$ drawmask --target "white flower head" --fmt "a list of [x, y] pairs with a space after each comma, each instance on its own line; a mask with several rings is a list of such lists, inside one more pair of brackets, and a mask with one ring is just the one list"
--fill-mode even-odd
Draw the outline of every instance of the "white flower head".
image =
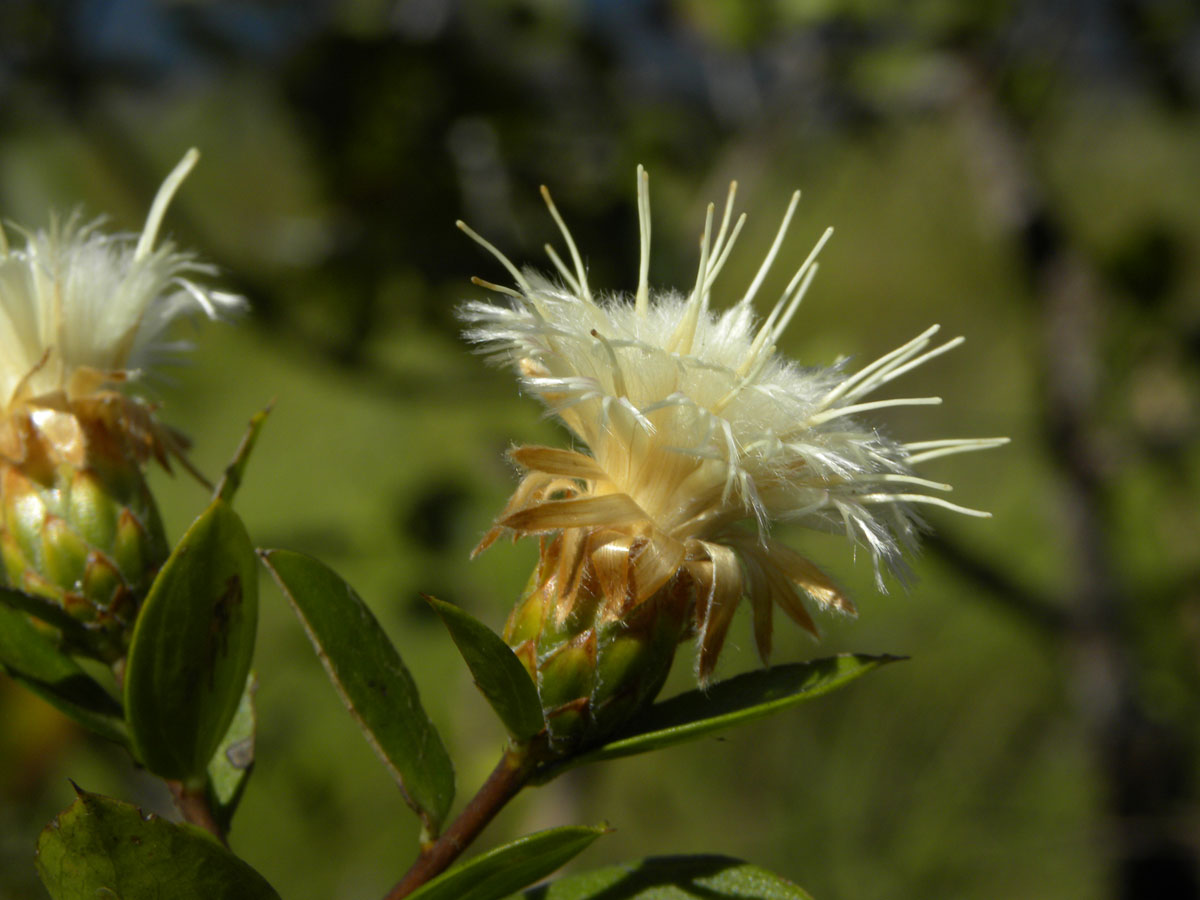
[[851, 375], [838, 366], [804, 368], [776, 353], [776, 346], [817, 271], [816, 257], [832, 233], [829, 229], [802, 263], [765, 320], [757, 318], [753, 304], [779, 252], [800, 196], [794, 194], [764, 262], [739, 300], [720, 314], [710, 310], [710, 295], [746, 218], [731, 221], [736, 182], [732, 186], [714, 238], [714, 205], [708, 206], [696, 282], [687, 294], [649, 289], [650, 214], [647, 177], [639, 166], [640, 272], [635, 296], [593, 295], [579, 251], [545, 188], [542, 193], [563, 236], [573, 267], [546, 245], [561, 282], [519, 269], [461, 222], [458, 226], [495, 255], [513, 276], [517, 290], [476, 282], [508, 296], [512, 303], [469, 302], [462, 309], [470, 340], [517, 370], [522, 384], [565, 424], [586, 452], [542, 447], [516, 447], [511, 456], [528, 471], [482, 548], [503, 532], [556, 535], [548, 546], [556, 556], [565, 617], [575, 593], [586, 583], [601, 587], [607, 616], [621, 617], [675, 579], [690, 579], [696, 595], [694, 616], [701, 643], [696, 667], [702, 682], [710, 675], [738, 602], [745, 595], [753, 607], [757, 647], [765, 660], [770, 651], [773, 605], [816, 634], [801, 595], [820, 606], [854, 612], [843, 591], [808, 559], [769, 536], [771, 522], [785, 521], [842, 533], [870, 551], [882, 590], [881, 564], [904, 579], [903, 547], [912, 543], [919, 522], [913, 506], [929, 503], [969, 515], [986, 516], [940, 497], [951, 487], [915, 475], [914, 465], [935, 457], [998, 446], [1007, 439], [948, 439], [899, 444], [865, 422], [862, 415], [880, 407], [937, 404], [940, 398], [866, 399], [885, 384], [961, 343], [961, 338], [934, 346], [935, 326]]
[[242, 298], [200, 286], [192, 277], [211, 274], [213, 269], [167, 242], [156, 244], [162, 219], [174, 194], [199, 157], [193, 148], [166, 178], [154, 199], [141, 235], [106, 234], [98, 221], [83, 224], [77, 214], [35, 232], [21, 230], [25, 246], [12, 248], [0, 228], [0, 399], [6, 412], [43, 398], [56, 398], [56, 405], [77, 401], [115, 383], [124, 381], [185, 345], [164, 341], [164, 331], [173, 320], [198, 308], [211, 318], [243, 305]]

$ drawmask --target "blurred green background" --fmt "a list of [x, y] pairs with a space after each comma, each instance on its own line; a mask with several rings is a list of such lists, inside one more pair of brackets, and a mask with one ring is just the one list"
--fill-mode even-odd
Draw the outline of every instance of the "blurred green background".
[[[557, 236], [535, 190], [549, 184], [586, 257], [594, 284], [627, 292], [636, 285], [635, 164], [649, 168], [654, 208], [653, 284], [689, 285], [704, 208], [736, 177], [750, 221], [722, 280], [727, 301], [752, 277], [794, 187], [805, 193], [785, 255], [798, 260], [829, 223], [838, 230], [783, 350], [807, 364], [873, 359], [937, 321], [967, 346], [906, 377], [901, 395], [941, 394], [946, 404], [885, 418], [900, 439], [1010, 434], [1010, 448], [931, 463], [930, 476], [955, 483], [959, 502], [995, 512], [990, 522], [930, 513], [937, 534], [916, 561], [917, 587], [878, 595], [867, 562], [843, 543], [801, 532], [789, 537], [850, 587], [862, 613], [856, 621], [825, 619], [820, 645], [782, 624], [776, 632], [779, 662], [853, 649], [912, 656], [810, 706], [709, 741], [577, 772], [519, 798], [484, 836], [482, 847], [542, 826], [607, 820], [615, 830], [585, 854], [580, 866], [674, 852], [727, 852], [784, 873], [821, 898], [1198, 897], [1200, 634], [1200, 12], [1187, 0], [994, 0], [970, 5], [937, 0], [717, 0], [366, 0], [238, 3], [197, 0], [8, 0], [0, 5], [0, 213], [13, 222], [42, 225], [50, 208], [106, 212], [117, 227], [137, 229], [160, 180], [190, 145], [204, 154], [166, 221], [173, 236], [222, 268], [222, 282], [252, 301], [245, 321], [202, 327], [192, 361], [151, 385], [167, 420], [192, 435], [200, 468], [218, 472], [253, 412], [277, 401], [238, 503], [257, 544], [311, 551], [338, 569], [372, 605], [405, 656], [456, 760], [463, 798], [487, 775], [502, 734], [418, 591], [449, 599], [498, 627], [529, 573], [534, 547], [500, 545], [470, 564], [466, 558], [516, 482], [503, 450], [514, 442], [563, 440], [507, 374], [490, 370], [458, 340], [455, 305], [478, 294], [468, 276], [504, 281], [504, 272], [452, 227], [461, 216], [516, 260], [542, 264], [541, 244]], [[258, 765], [232, 835], [233, 846], [290, 899], [380, 897], [413, 857], [416, 822], [338, 701], [283, 599], [264, 581]], [[69, 781], [169, 813], [162, 788], [7, 681], [0, 681], [0, 898], [42, 898], [31, 861], [36, 833], [72, 799]], [[203, 508], [206, 493], [186, 477], [154, 476], [172, 536]], [[738, 616], [720, 676], [756, 666], [747, 618]], [[668, 692], [690, 683], [685, 647]]]

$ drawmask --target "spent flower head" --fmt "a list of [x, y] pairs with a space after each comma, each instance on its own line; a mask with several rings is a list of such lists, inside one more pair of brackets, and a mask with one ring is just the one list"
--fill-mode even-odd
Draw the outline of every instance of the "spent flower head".
[[166, 537], [141, 467], [153, 457], [165, 466], [172, 454], [183, 460], [184, 438], [158, 422], [150, 405], [115, 388], [144, 374], [145, 368], [187, 346], [164, 338], [173, 320], [197, 310], [212, 318], [241, 306], [242, 298], [205, 287], [193, 280], [214, 271], [158, 236], [170, 200], [199, 157], [191, 149], [160, 186], [141, 234], [109, 234], [100, 221], [84, 222], [77, 213], [42, 230], [12, 229], [23, 241], [14, 247], [0, 228], [0, 543], [7, 582], [26, 596], [26, 606], [42, 618], [65, 624], [64, 639], [70, 638], [71, 624], [61, 613], [83, 625], [86, 635], [74, 638], [79, 650], [112, 661], [120, 658], [141, 599], [167, 553]]
[[871, 552], [881, 590], [883, 567], [905, 578], [903, 554], [921, 524], [913, 509], [925, 503], [973, 516], [988, 515], [945, 500], [949, 486], [916, 475], [914, 466], [935, 457], [998, 446], [1007, 439], [941, 439], [904, 443], [891, 439], [864, 416], [881, 407], [939, 404], [939, 397], [870, 399], [881, 387], [961, 343], [961, 337], [935, 345], [936, 325], [852, 374], [844, 366], [803, 367], [783, 357], [775, 349], [818, 270], [816, 258], [832, 232], [828, 229], [801, 264], [765, 318], [758, 318], [754, 303], [777, 257], [800, 196], [794, 193], [767, 256], [739, 300], [719, 314], [709, 307], [713, 288], [746, 218], [731, 219], [737, 183], [733, 184], [714, 236], [714, 206], [708, 206], [695, 284], [686, 292], [651, 290], [648, 279], [651, 235], [647, 177], [639, 167], [640, 269], [635, 295], [594, 295], [579, 251], [545, 188], [543, 194], [573, 263], [571, 267], [547, 244], [559, 281], [521, 270], [461, 222], [459, 226], [498, 258], [516, 282], [516, 290], [478, 282], [510, 298], [510, 303], [471, 302], [462, 307], [469, 339], [516, 370], [522, 384], [565, 424], [578, 442], [577, 450], [524, 445], [511, 453], [527, 473], [480, 549], [504, 532], [547, 535], [542, 556], [554, 555], [560, 619], [568, 614], [579, 591], [601, 589], [604, 618], [620, 620], [668, 585], [687, 582], [692, 590], [694, 626], [699, 635], [698, 678], [708, 680], [739, 601], [745, 596], [752, 606], [757, 647], [765, 662], [770, 651], [774, 605], [815, 635], [817, 629], [801, 598], [823, 608], [854, 612], [845, 592], [810, 560], [770, 535], [772, 522], [789, 522], [842, 533]]

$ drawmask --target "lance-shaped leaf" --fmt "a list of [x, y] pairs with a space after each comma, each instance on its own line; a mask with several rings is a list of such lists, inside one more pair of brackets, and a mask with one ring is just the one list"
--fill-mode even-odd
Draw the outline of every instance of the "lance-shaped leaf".
[[566, 826], [535, 833], [486, 853], [448, 870], [410, 894], [408, 900], [499, 900], [549, 875], [585, 849], [595, 840], [610, 830], [605, 826]]
[[653, 705], [600, 747], [546, 768], [535, 778], [535, 783], [543, 783], [568, 768], [581, 764], [642, 753], [697, 739], [748, 721], [760, 718], [826, 694], [885, 664], [903, 658], [883, 655], [844, 654], [808, 662], [766, 668], [742, 674], [702, 690], [691, 691]]
[[520, 895], [523, 900], [699, 900], [812, 900], [809, 894], [787, 880], [757, 867], [729, 857], [704, 855], [651, 858], [571, 876], [527, 891]]
[[16, 680], [37, 694], [75, 721], [106, 738], [123, 744], [129, 741], [120, 704], [109, 694], [69, 656], [62, 652], [32, 624], [25, 614], [0, 603], [0, 667]]
[[207, 767], [207, 790], [214, 815], [223, 832], [229, 832], [235, 811], [244, 791], [254, 764], [257, 719], [254, 698], [257, 687], [257, 678], [251, 673], [230, 726]]
[[316, 559], [287, 550], [259, 551], [262, 560], [297, 613], [335, 687], [368, 740], [398, 782], [407, 802], [418, 813], [429, 832], [436, 834], [452, 802], [454, 793], [454, 775], [451, 760], [436, 730], [420, 703], [417, 687], [394, 645], [364, 602], [338, 574]]
[[37, 867], [52, 900], [96, 900], [100, 898], [203, 898], [207, 900], [280, 900], [278, 895], [254, 869], [219, 845], [211, 836], [190, 825], [177, 825], [144, 813], [134, 806], [76, 789], [78, 799], [43, 831], [38, 843]]
[[257, 568], [253, 547], [242, 523], [228, 504], [217, 498], [193, 524], [170, 555], [153, 584], [137, 620], [128, 657], [125, 680], [125, 710], [138, 755], [146, 767], [163, 778], [189, 780], [201, 778], [235, 715], [245, 687], [253, 655], [258, 613]]
[[477, 686], [513, 737], [519, 741], [527, 740], [543, 730], [545, 723], [536, 687], [525, 668], [509, 646], [495, 632], [460, 608], [427, 595], [427, 600], [442, 620], [468, 666]]
[[274, 404], [270, 404], [251, 418], [246, 432], [231, 461], [224, 471], [222, 478], [214, 493], [214, 498], [218, 497], [228, 503], [232, 503], [235, 495], [240, 486], [250, 457], [266, 419]]

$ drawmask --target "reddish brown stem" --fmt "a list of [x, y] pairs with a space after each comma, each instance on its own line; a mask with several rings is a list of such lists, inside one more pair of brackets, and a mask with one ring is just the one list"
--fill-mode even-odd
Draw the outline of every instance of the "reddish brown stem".
[[524, 787], [537, 765], [536, 755], [527, 746], [508, 750], [484, 784], [458, 816], [436, 841], [425, 847], [410, 869], [383, 900], [400, 900], [448, 868], [512, 798]]
[[[205, 787], [189, 787], [179, 780], [164, 779], [178, 809], [186, 821], [203, 829], [211, 834], [228, 850], [229, 845], [224, 831], [214, 816]], [[124, 690], [125, 658], [121, 658], [113, 664], [112, 668], [119, 690]]]
[[218, 839], [222, 845], [228, 848], [228, 843], [224, 832], [214, 815], [204, 788], [189, 787], [180, 781], [167, 779], [166, 783], [180, 812], [186, 821], [203, 829]]

